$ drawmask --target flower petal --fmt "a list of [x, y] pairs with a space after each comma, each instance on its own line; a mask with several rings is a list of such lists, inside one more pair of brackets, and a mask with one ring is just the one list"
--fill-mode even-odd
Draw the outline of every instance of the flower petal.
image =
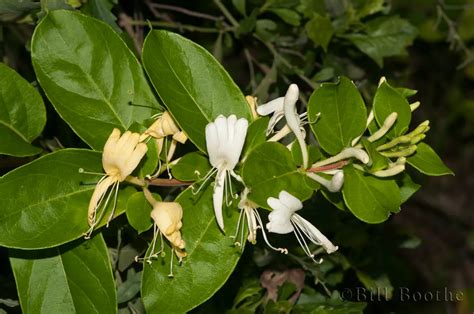
[[282, 190], [279, 194], [279, 198], [280, 202], [290, 210], [293, 212], [302, 209], [303, 205], [301, 201], [297, 198], [286, 191]]
[[224, 226], [222, 210], [223, 200], [224, 186], [226, 174], [226, 170], [219, 170], [216, 177], [213, 194], [213, 205], [216, 218], [216, 220], [220, 228], [220, 229], [224, 231]]
[[335, 252], [339, 248], [336, 246], [313, 225], [298, 214], [294, 214], [293, 220], [299, 228], [300, 227], [303, 232], [314, 244], [321, 245], [325, 250], [329, 254]]
[[216, 123], [208, 123], [205, 129], [206, 141], [206, 143], [207, 149], [211, 165], [214, 167], [217, 167], [218, 158], [219, 138], [218, 140], [217, 128], [215, 124]]
[[262, 116], [265, 116], [275, 112], [282, 111], [283, 111], [284, 99], [284, 97], [279, 97], [277, 98], [272, 100], [268, 102], [257, 107], [257, 113]]

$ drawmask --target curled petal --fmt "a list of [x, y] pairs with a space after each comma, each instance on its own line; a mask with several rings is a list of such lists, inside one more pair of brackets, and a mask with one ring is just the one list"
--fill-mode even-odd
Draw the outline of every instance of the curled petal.
[[217, 128], [215, 123], [210, 123], [205, 127], [206, 143], [207, 149], [211, 165], [214, 167], [217, 167], [219, 146], [219, 141]]
[[294, 212], [303, 208], [303, 205], [301, 201], [286, 191], [282, 190], [279, 194], [279, 198], [280, 202], [292, 211]]
[[224, 231], [224, 224], [222, 210], [223, 200], [224, 186], [225, 182], [226, 172], [225, 170], [221, 170], [223, 171], [218, 171], [216, 178], [213, 194], [213, 204], [216, 220], [220, 228], [220, 229]]
[[96, 212], [101, 202], [110, 186], [111, 186], [118, 181], [115, 178], [108, 176], [102, 178], [96, 186], [92, 196], [89, 203], [88, 212], [88, 222], [89, 226], [93, 226], [95, 222]]
[[276, 112], [283, 111], [284, 101], [284, 97], [281, 97], [274, 99], [267, 103], [261, 105], [257, 107], [257, 113], [262, 116], [265, 116]]

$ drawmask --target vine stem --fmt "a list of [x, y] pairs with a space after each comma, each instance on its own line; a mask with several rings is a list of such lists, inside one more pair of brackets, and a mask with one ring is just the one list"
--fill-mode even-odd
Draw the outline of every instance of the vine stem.
[[349, 163], [349, 161], [347, 160], [341, 160], [339, 162], [327, 165], [316, 167], [311, 168], [307, 169], [307, 172], [313, 172], [313, 173], [317, 172], [321, 172], [330, 170], [339, 169], [343, 167]]
[[155, 179], [147, 180], [148, 185], [155, 186], [162, 186], [166, 187], [177, 186], [187, 186], [192, 185], [192, 182], [187, 181], [183, 181], [175, 179], [157, 178], [153, 178]]

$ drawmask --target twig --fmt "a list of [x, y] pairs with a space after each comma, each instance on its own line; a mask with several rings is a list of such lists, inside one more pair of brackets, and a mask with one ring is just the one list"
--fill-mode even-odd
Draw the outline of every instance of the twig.
[[438, 25], [441, 18], [448, 25], [448, 36], [447, 40], [450, 44], [450, 49], [458, 50], [462, 50], [467, 58], [455, 68], [458, 70], [462, 69], [470, 63], [474, 61], [474, 55], [471, 51], [465, 44], [459, 35], [457, 31], [455, 23], [449, 18], [443, 9], [445, 6], [444, 1], [440, 0], [437, 6], [438, 20]]
[[147, 180], [148, 185], [155, 186], [163, 186], [167, 187], [174, 186], [185, 186], [192, 185], [192, 182], [182, 181], [175, 179], [157, 178], [153, 178], [155, 179]]
[[322, 172], [330, 170], [339, 169], [343, 167], [349, 163], [349, 161], [347, 160], [343, 160], [336, 163], [331, 164], [318, 167], [310, 168], [306, 171], [309, 172]]
[[218, 33], [222, 31], [230, 31], [227, 29], [221, 30], [213, 28], [201, 27], [200, 27], [192, 25], [181, 24], [172, 22], [150, 21], [136, 20], [134, 21], [130, 21], [131, 25], [143, 25], [147, 26], [149, 25], [157, 27], [167, 28], [178, 29], [181, 31], [185, 30], [188, 31], [192, 32], [213, 33]]
[[218, 21], [222, 20], [222, 17], [218, 17], [203, 13], [194, 11], [180, 7], [172, 5], [153, 3], [149, 3], [149, 5], [157, 9], [160, 9], [173, 11], [185, 14], [186, 15], [197, 17], [214, 21]]
[[249, 69], [250, 83], [252, 91], [254, 91], [257, 87], [257, 85], [255, 79], [255, 73], [252, 61], [252, 57], [248, 49], [246, 47], [244, 50], [244, 54], [246, 58]]
[[220, 0], [214, 0], [214, 2], [218, 7], [224, 15], [230, 22], [232, 25], [233, 26], [237, 28], [239, 25], [239, 23], [237, 21], [227, 9], [222, 3]]

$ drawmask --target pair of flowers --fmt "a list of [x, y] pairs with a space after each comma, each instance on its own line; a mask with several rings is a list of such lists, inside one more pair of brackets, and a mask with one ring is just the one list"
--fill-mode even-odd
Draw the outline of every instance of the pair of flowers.
[[[221, 115], [215, 121], [208, 124], [205, 130], [207, 149], [210, 162], [213, 168], [209, 174], [217, 173], [213, 193], [213, 205], [217, 222], [220, 228], [224, 231], [224, 224], [222, 211], [224, 192], [231, 189], [226, 187], [231, 185], [231, 176], [243, 183], [242, 179], [234, 170], [239, 161], [245, 140], [248, 126], [248, 122], [245, 118], [237, 119], [234, 114], [226, 118]], [[330, 254], [338, 249], [314, 226], [295, 212], [303, 207], [301, 201], [286, 191], [281, 191], [278, 198], [269, 197], [267, 203], [273, 210], [268, 216], [269, 222], [266, 226], [269, 232], [284, 234], [294, 232], [298, 241], [308, 256], [314, 258], [305, 239], [306, 238], [315, 244], [320, 245]], [[297, 112], [296, 105], [299, 95], [298, 86], [291, 84], [285, 96], [257, 108], [257, 112], [262, 115], [273, 113], [269, 128], [273, 128], [279, 119], [284, 115], [289, 128], [295, 135], [302, 151], [303, 161], [303, 167], [308, 168], [308, 158], [306, 145], [303, 132], [300, 126], [300, 117]], [[248, 238], [249, 242], [255, 242], [257, 229], [262, 229], [264, 239], [271, 248], [286, 253], [286, 249], [276, 248], [269, 244], [264, 230], [262, 221], [255, 207], [247, 198], [249, 191], [245, 188], [239, 203], [241, 214], [245, 212], [249, 233]]]

